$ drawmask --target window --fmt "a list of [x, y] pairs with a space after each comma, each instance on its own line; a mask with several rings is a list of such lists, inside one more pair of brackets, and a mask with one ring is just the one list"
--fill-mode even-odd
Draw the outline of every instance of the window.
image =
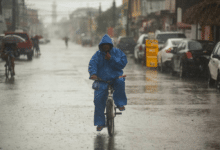
[[190, 41], [188, 44], [189, 51], [190, 50], [202, 50], [202, 46], [201, 43], [194, 41]]
[[171, 41], [172, 45], [177, 46], [182, 42], [180, 41], [172, 41], [172, 43]]
[[123, 37], [125, 38], [121, 38], [120, 43], [135, 43], [134, 39], [132, 38], [134, 37]]
[[217, 54], [217, 50], [219, 49], [220, 45], [220, 43], [216, 44], [216, 45], [213, 51], [213, 54]]
[[145, 42], [148, 38], [146, 35], [143, 39], [142, 44], [145, 44]]
[[179, 51], [181, 48], [183, 44], [184, 43], [180, 43], [177, 49]]
[[220, 55], [220, 45], [217, 49], [217, 50], [216, 54], [219, 55]]
[[182, 48], [181, 46], [181, 50], [184, 50], [186, 47], [186, 43], [183, 43]]
[[166, 33], [168, 34], [158, 34], [157, 39], [158, 39], [158, 43], [160, 44], [164, 44], [169, 38], [185, 38], [187, 37], [183, 34], [179, 33], [174, 34], [170, 34]]

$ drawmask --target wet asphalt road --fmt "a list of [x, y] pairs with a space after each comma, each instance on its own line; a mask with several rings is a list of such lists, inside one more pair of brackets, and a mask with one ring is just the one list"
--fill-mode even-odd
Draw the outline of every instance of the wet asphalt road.
[[88, 62], [97, 49], [97, 46], [93, 47], [82, 47], [73, 43], [69, 43], [69, 48], [66, 49], [63, 41], [53, 40], [48, 45], [41, 45], [42, 56], [35, 57], [30, 62], [23, 56], [16, 60], [16, 75], [14, 80], [5, 81], [4, 72], [4, 63], [0, 60], [0, 150], [76, 150], [80, 149], [109, 150], [158, 150], [162, 149], [173, 150], [209, 150], [220, 149], [220, 109], [220, 93], [213, 88], [208, 88], [205, 79], [193, 77], [186, 79], [180, 79], [176, 76], [172, 76], [168, 73], [162, 73], [158, 72], [154, 69], [146, 69], [139, 64], [135, 64], [132, 58], [128, 57], [129, 62], [124, 71], [127, 76], [126, 83], [126, 91], [128, 99], [128, 104], [123, 115], [115, 117], [115, 136], [111, 138], [108, 135], [106, 129], [98, 133], [93, 125], [93, 113], [94, 109], [92, 83], [88, 78]]

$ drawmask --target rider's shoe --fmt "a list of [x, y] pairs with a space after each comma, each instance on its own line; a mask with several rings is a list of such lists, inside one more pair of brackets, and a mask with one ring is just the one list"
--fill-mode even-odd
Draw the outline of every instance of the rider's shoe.
[[123, 106], [119, 107], [118, 107], [120, 111], [124, 111], [125, 109], [125, 107]]
[[97, 126], [97, 131], [101, 131], [104, 127], [102, 126]]

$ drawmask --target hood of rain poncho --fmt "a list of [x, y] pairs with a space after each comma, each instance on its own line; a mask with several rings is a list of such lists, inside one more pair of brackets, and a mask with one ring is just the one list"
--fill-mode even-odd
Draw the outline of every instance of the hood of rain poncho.
[[[104, 35], [99, 45], [100, 49], [93, 55], [89, 63], [89, 67], [88, 70], [90, 74], [90, 78], [92, 74], [93, 75], [97, 75], [100, 78], [107, 81], [110, 80], [111, 80], [122, 75], [123, 74], [123, 70], [127, 63], [127, 58], [126, 56], [120, 49], [113, 47], [112, 39], [106, 34], [107, 35]], [[112, 57], [108, 60], [105, 59], [105, 57], [106, 53], [103, 51], [101, 51], [101, 45], [106, 43], [111, 45], [112, 47], [109, 53], [111, 56]]]
[[110, 46], [110, 51], [113, 47], [113, 44], [112, 39], [108, 36], [110, 35], [105, 34], [101, 40], [99, 44], [99, 50], [102, 51], [102, 45], [105, 44], [110, 44], [111, 48]]

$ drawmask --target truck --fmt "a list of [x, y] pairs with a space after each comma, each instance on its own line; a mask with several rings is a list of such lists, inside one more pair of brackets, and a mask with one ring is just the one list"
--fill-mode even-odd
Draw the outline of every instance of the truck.
[[29, 36], [26, 32], [5, 32], [5, 35], [17, 35], [25, 39], [27, 41], [20, 43], [17, 44], [18, 50], [17, 55], [16, 53], [16, 57], [20, 57], [20, 55], [26, 55], [28, 60], [32, 60], [33, 54], [33, 44], [30, 37]]

